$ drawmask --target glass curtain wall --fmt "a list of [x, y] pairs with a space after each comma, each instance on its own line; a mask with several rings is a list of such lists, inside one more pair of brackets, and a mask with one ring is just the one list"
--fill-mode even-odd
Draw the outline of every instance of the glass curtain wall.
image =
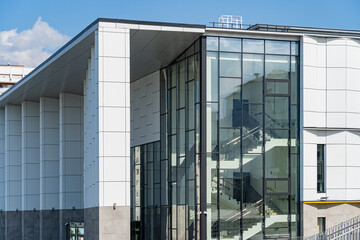
[[231, 38], [219, 37], [206, 37], [206, 132], [207, 170], [206, 174], [207, 184], [207, 239], [258, 239], [283, 237], [288, 238], [297, 237], [299, 209], [298, 167], [299, 161], [299, 100], [299, 42], [287, 41]]

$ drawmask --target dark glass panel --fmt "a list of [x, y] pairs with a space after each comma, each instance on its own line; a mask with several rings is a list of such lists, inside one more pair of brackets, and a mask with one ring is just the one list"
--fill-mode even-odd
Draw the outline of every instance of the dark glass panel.
[[220, 113], [219, 111], [220, 117], [220, 127], [241, 127], [241, 101], [240, 97], [241, 87], [241, 79], [235, 78], [221, 78], [220, 81]]
[[220, 53], [220, 76], [223, 77], [241, 77], [241, 54], [233, 53]]
[[263, 103], [263, 86], [264, 64], [264, 58], [262, 55], [248, 54], [244, 54], [243, 57], [243, 103]]
[[174, 134], [176, 134], [176, 96], [176, 88], [174, 88], [168, 91], [168, 93], [169, 98], [168, 99], [169, 103], [168, 105], [170, 108], [168, 112], [168, 122], [169, 120], [168, 133], [169, 135]]
[[187, 68], [188, 76], [187, 81], [195, 79], [195, 56], [192, 56], [187, 59]]
[[181, 109], [179, 110], [178, 111], [177, 134], [178, 138], [177, 141], [178, 156], [185, 156], [185, 118], [185, 109]]
[[247, 39], [243, 39], [243, 52], [250, 53], [264, 53], [264, 40]]
[[289, 79], [290, 65], [290, 58], [291, 57], [287, 56], [266, 55], [265, 58], [265, 78], [270, 79]]
[[186, 88], [185, 90], [186, 72], [186, 60], [182, 60], [178, 65], [179, 72], [178, 89], [178, 108], [182, 108], [185, 107], [185, 94]]
[[192, 81], [187, 83], [187, 122], [187, 130], [196, 128], [195, 127], [194, 117], [195, 111], [195, 103], [194, 98], [195, 94], [194, 81]]
[[220, 51], [238, 52], [241, 52], [241, 39], [235, 38], [220, 38]]
[[173, 65], [169, 68], [169, 70], [170, 74], [168, 87], [171, 88], [176, 86], [177, 78], [177, 65], [175, 64]]
[[290, 55], [290, 42], [286, 41], [278, 41], [266, 40], [265, 43], [265, 53], [268, 54], [279, 54]]

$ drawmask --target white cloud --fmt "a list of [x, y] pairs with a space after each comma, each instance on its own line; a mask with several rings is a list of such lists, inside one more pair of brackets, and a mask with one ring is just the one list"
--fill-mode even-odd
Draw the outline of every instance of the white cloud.
[[45, 60], [60, 47], [66, 43], [70, 38], [67, 36], [60, 33], [46, 22], [42, 21], [40, 16], [34, 25], [31, 29], [30, 29], [19, 32], [15, 29], [7, 31], [0, 31], [0, 64], [17, 64], [24, 65], [27, 67], [35, 67]]

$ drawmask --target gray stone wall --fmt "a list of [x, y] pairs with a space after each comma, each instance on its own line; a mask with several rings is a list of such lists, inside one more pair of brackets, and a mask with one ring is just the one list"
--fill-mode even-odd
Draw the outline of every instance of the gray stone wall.
[[23, 240], [27, 240], [40, 239], [40, 211], [23, 211], [22, 214], [22, 234]]
[[60, 210], [59, 223], [59, 229], [60, 231], [59, 236], [61, 240], [65, 240], [66, 238], [66, 224], [70, 222], [84, 222], [84, 210], [82, 209], [70, 209], [65, 210]]
[[6, 212], [2, 211], [0, 213], [0, 240], [5, 240], [5, 213]]
[[5, 212], [5, 239], [9, 239], [13, 240], [22, 239], [22, 212], [20, 211], [9, 211]]
[[40, 239], [55, 240], [59, 240], [59, 210], [44, 210], [40, 211]]

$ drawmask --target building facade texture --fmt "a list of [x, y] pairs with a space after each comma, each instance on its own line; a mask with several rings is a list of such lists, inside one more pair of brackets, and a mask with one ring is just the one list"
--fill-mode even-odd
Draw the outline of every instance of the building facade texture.
[[0, 239], [71, 239], [76, 236], [88, 239], [249, 239], [283, 238], [292, 239], [314, 235], [324, 227], [328, 228], [360, 214], [360, 184], [357, 178], [360, 168], [360, 109], [357, 102], [360, 98], [360, 32], [322, 29], [256, 25], [246, 29], [208, 27], [201, 25], [145, 22], [111, 19], [98, 19], [32, 72], [0, 97]]

